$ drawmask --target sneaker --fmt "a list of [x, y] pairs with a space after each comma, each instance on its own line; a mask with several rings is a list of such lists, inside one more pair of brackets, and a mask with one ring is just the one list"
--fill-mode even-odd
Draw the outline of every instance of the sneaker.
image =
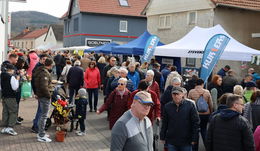
[[36, 139], [40, 142], [44, 142], [48, 143], [52, 141], [51, 139], [45, 136], [44, 137], [40, 137]]
[[34, 133], [38, 133], [38, 129], [33, 126], [31, 129], [32, 132]]
[[5, 128], [7, 129], [6, 132], [8, 134], [15, 136], [19, 133], [15, 132], [13, 128]]
[[3, 128], [1, 131], [2, 134], [5, 134], [7, 129], [8, 128]]
[[79, 136], [83, 136], [87, 134], [85, 132], [81, 132], [81, 131], [76, 134]]
[[21, 125], [23, 123], [21, 121], [17, 120], [16, 123], [17, 125]]
[[75, 133], [77, 134], [81, 132], [82, 131], [76, 131]]
[[21, 122], [21, 121], [25, 120], [21, 117], [18, 117], [17, 120]]
[[92, 108], [91, 110], [90, 108], [89, 112], [93, 112]]
[[[49, 134], [45, 134], [44, 137], [48, 137], [49, 139], [50, 135]], [[37, 134], [37, 138], [40, 138], [39, 134]]]

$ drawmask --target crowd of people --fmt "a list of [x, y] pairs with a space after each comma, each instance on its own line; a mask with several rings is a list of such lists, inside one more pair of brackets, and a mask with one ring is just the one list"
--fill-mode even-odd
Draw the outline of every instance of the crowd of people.
[[[169, 151], [199, 151], [199, 133], [207, 151], [217, 151], [246, 150], [251, 151], [260, 150], [260, 126], [260, 77], [253, 68], [249, 68], [243, 80], [239, 81], [234, 71], [227, 65], [211, 77], [209, 81], [204, 81], [196, 75], [190, 75], [190, 77], [183, 77], [174, 65], [167, 65], [162, 70], [160, 64], [153, 58], [150, 63], [141, 64], [133, 58], [124, 60], [116, 56], [91, 53], [81, 56], [68, 52], [57, 52], [32, 50], [28, 52], [10, 52], [6, 61], [1, 64], [1, 86], [3, 110], [2, 123], [4, 127], [0, 132], [12, 135], [18, 135], [13, 126], [20, 123], [23, 118], [18, 116], [19, 104], [21, 97], [21, 86], [25, 79], [31, 81], [34, 96], [38, 101], [38, 106], [32, 126], [32, 131], [37, 133], [37, 141], [48, 142], [52, 141], [45, 132], [45, 125], [51, 101], [50, 100], [53, 90], [52, 79], [56, 78], [64, 83], [69, 104], [76, 105], [76, 114], [80, 124], [80, 131], [76, 133], [81, 136], [86, 134], [85, 124], [87, 112], [95, 112], [99, 115], [106, 110], [109, 123], [109, 127], [112, 131], [111, 150], [124, 150], [149, 151], [153, 150], [153, 132], [152, 127], [155, 121], [161, 122], [160, 140]], [[103, 91], [104, 98], [102, 105], [98, 107], [100, 89]]]

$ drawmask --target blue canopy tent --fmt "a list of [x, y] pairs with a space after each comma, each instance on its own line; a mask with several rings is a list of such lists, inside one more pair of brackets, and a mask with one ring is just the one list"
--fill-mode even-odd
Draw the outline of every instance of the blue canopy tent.
[[[146, 31], [136, 39], [125, 44], [113, 47], [112, 48], [112, 54], [116, 54], [131, 55], [143, 55], [147, 40], [148, 40], [151, 35], [148, 31]], [[181, 72], [181, 59], [178, 57], [168, 57], [166, 58], [170, 59], [168, 58], [173, 59], [173, 63], [177, 68], [177, 70], [180, 74]], [[156, 56], [156, 60], [161, 64], [161, 68], [163, 68], [167, 65], [163, 63], [162, 59], [167, 57]], [[159, 42], [157, 46], [161, 46], [164, 45], [163, 43]]]
[[85, 54], [86, 52], [90, 52], [94, 51], [96, 53], [101, 53], [110, 54], [112, 51], [111, 52], [112, 48], [112, 47], [120, 45], [118, 44], [113, 42], [111, 43], [110, 43], [103, 45], [93, 48], [87, 49], [84, 50]]
[[[151, 35], [148, 31], [145, 31], [144, 33], [134, 40], [129, 42], [130, 43], [128, 43], [121, 45], [113, 47], [112, 48], [112, 53], [115, 54], [133, 55], [143, 55], [147, 40], [148, 40]], [[158, 45], [159, 46], [164, 45], [163, 43], [159, 42]]]

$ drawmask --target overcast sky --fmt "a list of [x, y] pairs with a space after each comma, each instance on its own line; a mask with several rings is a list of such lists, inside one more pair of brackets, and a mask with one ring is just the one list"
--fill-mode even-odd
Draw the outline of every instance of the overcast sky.
[[56, 17], [60, 17], [67, 11], [69, 3], [70, 0], [27, 0], [27, 3], [11, 2], [9, 4], [9, 12], [22, 11], [32, 11], [30, 10], [42, 12], [52, 15]]

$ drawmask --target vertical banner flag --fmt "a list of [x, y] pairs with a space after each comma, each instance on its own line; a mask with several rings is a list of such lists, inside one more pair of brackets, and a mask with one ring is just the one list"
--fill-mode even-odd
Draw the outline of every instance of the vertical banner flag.
[[144, 53], [141, 59], [142, 64], [143, 63], [146, 62], [150, 62], [151, 59], [154, 53], [156, 47], [159, 41], [159, 37], [158, 37], [154, 35], [152, 35], [147, 41], [144, 51]]
[[204, 80], [205, 82], [205, 84], [207, 80], [214, 67], [217, 63], [222, 54], [230, 39], [229, 37], [223, 34], [216, 34], [209, 40], [204, 50], [204, 52], [201, 63], [201, 69], [200, 78]]

